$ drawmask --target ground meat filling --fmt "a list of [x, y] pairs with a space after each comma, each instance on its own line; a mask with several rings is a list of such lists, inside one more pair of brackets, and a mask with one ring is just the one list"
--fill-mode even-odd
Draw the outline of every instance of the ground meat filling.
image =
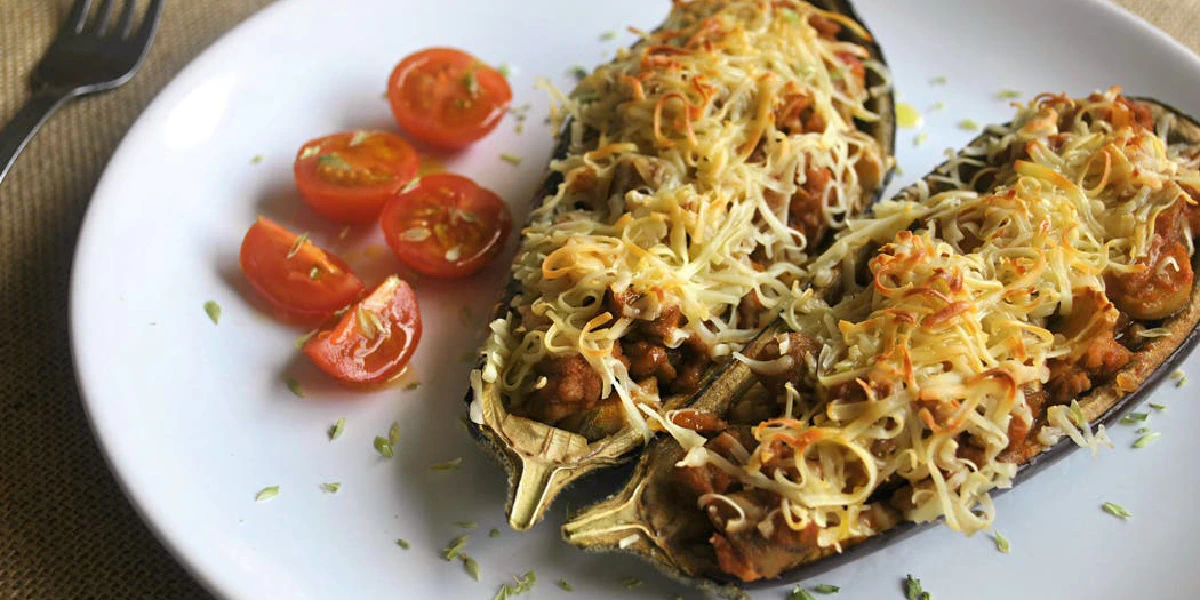
[[[656, 307], [652, 298], [632, 291], [616, 292], [609, 290], [602, 301], [602, 309], [617, 317], [633, 318], [634, 322], [613, 347], [613, 356], [624, 365], [635, 382], [644, 390], [669, 395], [690, 394], [698, 390], [706, 370], [712, 363], [709, 348], [696, 336], [690, 336], [672, 347], [671, 343], [677, 332], [686, 322], [677, 306]], [[622, 403], [615, 392], [602, 399], [603, 387], [601, 377], [581, 355], [548, 356], [533, 367], [539, 382], [524, 409], [524, 416], [583, 435], [593, 441], [614, 433], [624, 425]], [[659, 316], [652, 319], [642, 318], [656, 310]]]

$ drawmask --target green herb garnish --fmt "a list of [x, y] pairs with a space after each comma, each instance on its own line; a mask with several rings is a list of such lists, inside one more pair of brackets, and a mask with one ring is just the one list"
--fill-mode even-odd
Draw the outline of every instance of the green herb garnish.
[[280, 490], [279, 486], [268, 486], [258, 491], [255, 496], [255, 501], [260, 503], [265, 502], [275, 497], [279, 494]]
[[405, 550], [407, 550], [411, 547], [408, 541], [402, 538], [398, 538], [394, 541], [396, 545]]
[[1111, 502], [1106, 502], [1102, 504], [1102, 510], [1107, 513], [1123, 520], [1126, 520], [1132, 517], [1132, 514], [1122, 506]]
[[1018, 98], [1022, 95], [1019, 91], [1013, 90], [1002, 90], [996, 93], [996, 99], [1013, 99]]
[[453, 560], [462, 552], [470, 538], [470, 535], [463, 535], [453, 539], [442, 552], [442, 556], [444, 560], [449, 561]]
[[299, 155], [298, 160], [305, 160], [319, 155], [321, 150], [319, 145], [310, 146], [304, 147], [301, 151]]
[[993, 534], [993, 540], [998, 551], [1007, 555], [1010, 551], [1010, 542], [1006, 537], [997, 530]]
[[337, 153], [333, 153], [323, 154], [319, 155], [317, 159], [319, 168], [328, 169], [339, 171], [350, 171], [353, 167], [346, 160]]
[[1160, 411], [1164, 411], [1167, 407], [1164, 405], [1156, 403], [1149, 403], [1148, 406], [1153, 409], [1156, 410]]
[[309, 241], [309, 234], [305, 232], [299, 235], [294, 242], [287, 253], [286, 258], [290, 259], [294, 257], [305, 243]]
[[475, 581], [478, 582], [480, 577], [480, 568], [476, 560], [466, 554], [462, 554], [462, 559], [464, 571]]
[[943, 85], [947, 83], [947, 77], [939, 75], [932, 78], [929, 80], [930, 85]]
[[495, 538], [500, 536], [500, 532], [498, 528], [493, 528], [489, 530], [488, 537], [491, 538]]
[[920, 580], [910, 574], [905, 576], [904, 585], [906, 600], [931, 600], [931, 595], [927, 592], [923, 590]]
[[332, 494], [336, 494], [340, 489], [342, 485], [340, 482], [326, 482], [321, 484], [321, 488], [324, 492]]
[[980, 128], [979, 124], [975, 121], [971, 119], [964, 119], [958, 122], [957, 126], [961, 129], [969, 131], [975, 131]]
[[392, 458], [394, 454], [392, 446], [388, 439], [381, 436], [376, 436], [373, 445], [378, 454], [386, 458]]
[[511, 75], [511, 67], [506, 63], [502, 63], [504, 64], [499, 65], [496, 69], [504, 78], [509, 79]]
[[598, 38], [602, 41], [610, 41], [616, 38], [617, 34], [615, 31], [609, 31], [601, 34]]
[[519, 166], [523, 160], [521, 156], [509, 153], [502, 153], [498, 156], [506, 162], [514, 166]]
[[783, 8], [780, 12], [781, 16], [786, 22], [794, 24], [799, 21], [799, 16], [797, 12], [790, 8]]
[[445, 462], [436, 463], [430, 466], [430, 470], [435, 471], [453, 471], [459, 468], [463, 460], [460, 456]]
[[840, 592], [840, 587], [835, 585], [827, 584], [818, 584], [813, 587], [813, 591], [822, 594], [832, 594]]
[[475, 68], [473, 67], [465, 72], [463, 76], [463, 83], [467, 90], [467, 91], [471, 98], [477, 98], [479, 95], [479, 86], [475, 72]]
[[262, 162], [266, 158], [261, 154], [257, 154], [251, 158], [250, 163], [253, 164], [258, 164]]
[[639, 577], [630, 576], [622, 578], [621, 583], [626, 589], [631, 590], [636, 588], [642, 585], [642, 581]]
[[583, 67], [579, 65], [571, 66], [570, 73], [577, 81], [581, 81], [588, 76], [587, 70]]
[[399, 443], [400, 435], [400, 425], [394, 421], [391, 426], [389, 430], [388, 441], [393, 447]]
[[815, 600], [815, 598], [807, 591], [802, 588], [798, 587], [792, 590], [788, 597], [788, 600]]
[[457, 527], [470, 530], [478, 527], [478, 523], [475, 521], [456, 521], [455, 524]]
[[214, 325], [217, 325], [221, 316], [222, 310], [219, 304], [212, 300], [210, 300], [205, 302], [203, 306], [205, 312]]
[[922, 132], [915, 135], [913, 139], [913, 145], [918, 146], [922, 145], [928, 138], [928, 133]]
[[404, 391], [413, 391], [417, 389], [421, 386], [422, 383], [414, 381], [404, 386]]
[[1150, 414], [1147, 413], [1134, 412], [1123, 416], [1120, 418], [1119, 423], [1123, 425], [1133, 425], [1145, 422]]
[[289, 390], [296, 396], [302, 398], [306, 397], [299, 381], [292, 377], [287, 377], [286, 384]]
[[330, 441], [338, 439], [344, 431], [346, 421], [345, 417], [340, 417], [334, 424], [329, 427], [328, 432], [328, 437]]
[[568, 592], [573, 592], [573, 587], [570, 583], [565, 580], [559, 579], [556, 585], [562, 590]]
[[1136, 440], [1132, 445], [1133, 448], [1138, 449], [1143, 448], [1150, 443], [1161, 436], [1161, 432], [1147, 432]]

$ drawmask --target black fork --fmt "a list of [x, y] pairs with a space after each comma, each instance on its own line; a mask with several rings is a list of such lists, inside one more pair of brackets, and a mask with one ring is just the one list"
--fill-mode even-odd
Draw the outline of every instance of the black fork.
[[16, 157], [40, 127], [57, 108], [74, 98], [119, 87], [136, 73], [153, 40], [164, 0], [151, 0], [140, 22], [137, 18], [137, 0], [120, 0], [119, 14], [114, 21], [115, 0], [102, 0], [94, 15], [89, 17], [92, 0], [75, 0], [67, 20], [34, 71], [31, 80], [33, 96], [27, 103], [0, 132], [0, 183], [5, 178]]

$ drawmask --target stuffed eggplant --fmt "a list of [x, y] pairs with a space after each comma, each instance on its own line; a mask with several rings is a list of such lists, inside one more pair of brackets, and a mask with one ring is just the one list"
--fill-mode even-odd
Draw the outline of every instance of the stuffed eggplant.
[[[869, 217], [852, 219], [827, 252], [808, 267], [814, 287], [794, 297], [781, 316], [739, 360], [740, 382], [732, 394], [706, 393], [691, 408], [646, 415], [670, 434], [649, 446], [625, 490], [573, 517], [563, 528], [568, 542], [592, 550], [625, 550], [644, 556], [674, 576], [737, 591], [750, 582], [775, 583], [797, 579], [893, 542], [937, 519], [968, 535], [991, 526], [992, 495], [1073, 447], [1107, 445], [1104, 426], [1179, 362], [1196, 341], [1200, 294], [1194, 282], [1193, 232], [1200, 232], [1200, 129], [1194, 121], [1155, 101], [1126, 98], [1115, 89], [1082, 98], [1045, 94], [1020, 109], [1012, 123], [990, 127], [959, 154], [892, 200], [877, 203]], [[835, 276], [834, 266], [855, 277]]]
[[738, 350], [771, 321], [803, 274], [803, 266], [826, 245], [833, 231], [877, 198], [891, 172], [894, 137], [891, 94], [881, 53], [846, 1], [700, 0], [674, 3], [665, 24], [583, 79], [569, 96], [559, 98], [567, 124], [512, 266], [512, 279], [494, 313], [468, 397], [469, 419], [478, 440], [501, 461], [509, 476], [508, 515], [514, 529], [533, 526], [562, 487], [590, 471], [625, 460], [652, 435], [639, 406], [661, 409], [686, 404]]

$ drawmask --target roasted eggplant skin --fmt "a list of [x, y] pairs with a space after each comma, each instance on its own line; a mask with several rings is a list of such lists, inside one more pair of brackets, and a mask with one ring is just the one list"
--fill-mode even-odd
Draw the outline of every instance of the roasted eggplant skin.
[[[470, 387], [465, 396], [468, 429], [476, 442], [499, 462], [506, 472], [508, 487], [505, 511], [511, 527], [518, 530], [528, 529], [538, 522], [559, 492], [576, 480], [594, 471], [628, 462], [645, 446], [642, 434], [628, 430], [589, 445], [581, 436], [550, 427], [536, 456], [519, 450], [486, 420], [479, 424], [471, 415], [471, 407], [476, 399], [475, 387]], [[888, 86], [886, 91], [872, 98], [873, 108], [880, 118], [876, 123], [857, 122], [859, 129], [870, 133], [879, 143], [885, 168], [879, 187], [865, 203], [868, 207], [881, 198], [894, 173], [895, 135], [894, 91]], [[846, 30], [842, 35], [866, 49], [871, 57], [886, 67], [887, 62], [874, 36], [862, 21], [850, 0], [808, 0], [813, 6], [845, 15], [863, 27], [869, 39], [861, 39]], [[726, 393], [724, 389], [741, 371], [728, 372], [732, 362], [712, 368], [706, 375], [699, 389], [685, 404], [702, 395]], [[501, 292], [488, 322], [510, 315], [512, 299], [522, 292], [520, 283], [511, 278]], [[546, 197], [554, 194], [563, 181], [562, 173], [548, 170], [530, 205], [531, 210], [540, 206]], [[565, 158], [569, 145], [569, 122], [559, 134], [551, 160]], [[887, 83], [875, 72], [867, 70], [867, 88], [883, 86]], [[482, 369], [486, 359], [481, 355], [473, 369]], [[484, 385], [482, 396], [490, 395]]]
[[[661, 514], [661, 507], [651, 506], [656, 501], [671, 502], [669, 484], [654, 485], [653, 474], [668, 469], [684, 455], [674, 439], [662, 438], [655, 441], [645, 450], [627, 486], [609, 499], [578, 511], [562, 528], [565, 541], [592, 551], [626, 551], [642, 556], [676, 580], [698, 586], [730, 598], [746, 597], [744, 591], [799, 582], [896, 544], [938, 524], [905, 522], [845, 548], [842, 552], [819, 550], [808, 560], [774, 578], [745, 583], [711, 569], [704, 573], [682, 561], [696, 561], [670, 544], [670, 538], [686, 527], [684, 520]], [[1200, 343], [1200, 282], [1196, 282], [1185, 308], [1164, 320], [1161, 326], [1169, 332], [1146, 343], [1109, 382], [1091, 389], [1078, 403], [1090, 423], [1110, 426], [1145, 399]], [[1157, 100], [1143, 97], [1130, 98], [1150, 106], [1155, 121], [1169, 114], [1175, 119], [1167, 143], [1200, 146], [1200, 122]], [[1079, 447], [1066, 437], [1054, 445], [1045, 448], [1018, 467], [1013, 488]], [[720, 415], [728, 408], [733, 398], [706, 395], [698, 398], [693, 407]], [[898, 200], [914, 198], [918, 191], [915, 184], [897, 193]], [[763, 337], [788, 330], [779, 321], [763, 332]], [[976, 146], [991, 134], [985, 131], [968, 145]], [[626, 525], [616, 528], [598, 525], [604, 520]], [[948, 168], [949, 161], [934, 169], [927, 178]], [[1200, 252], [1192, 256], [1193, 268], [1200, 268]], [[938, 185], [930, 183], [932, 193], [938, 191]], [[1004, 493], [1008, 489], [998, 489], [992, 495]]]

